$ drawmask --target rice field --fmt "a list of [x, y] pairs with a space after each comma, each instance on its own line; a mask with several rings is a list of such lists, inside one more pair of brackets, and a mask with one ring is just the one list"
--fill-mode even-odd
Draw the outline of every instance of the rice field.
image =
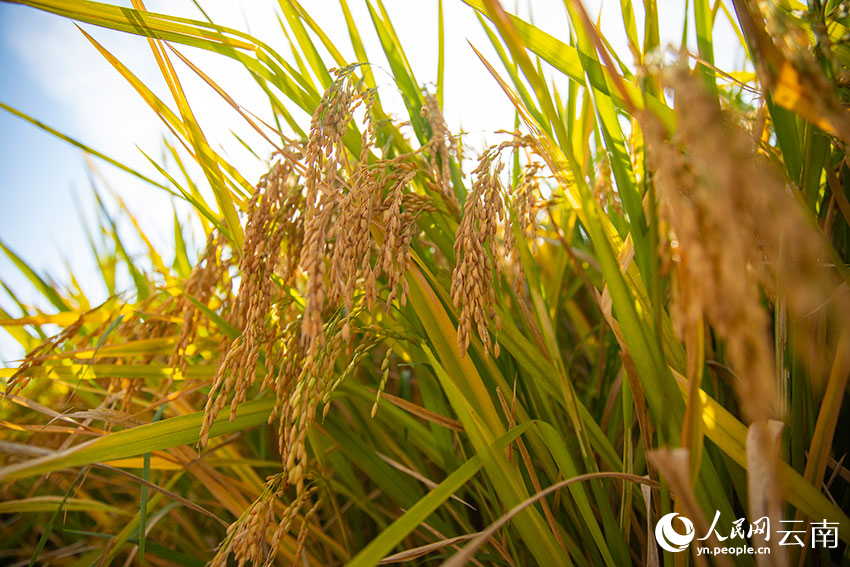
[[[51, 285], [5, 244], [3, 250], [50, 309], [23, 304], [5, 282], [0, 324], [28, 353], [18, 364], [0, 370], [0, 565], [367, 566], [390, 564], [461, 566], [825, 566], [850, 564], [850, 396], [850, 270], [850, 112], [850, 6], [831, 0], [692, 0], [680, 48], [660, 44], [657, 1], [619, 3], [630, 50], [616, 53], [580, 0], [566, 0], [571, 32], [555, 38], [494, 0], [464, 0], [490, 39], [496, 58], [479, 55], [480, 63], [515, 109], [514, 124], [491, 124], [488, 146], [474, 147], [444, 118], [445, 31], [440, 0], [438, 75], [419, 82], [382, 0], [365, 0], [393, 84], [379, 82], [347, 0], [339, 0], [349, 37], [329, 37], [307, 1], [281, 0], [279, 20], [291, 48], [282, 54], [261, 39], [208, 20], [193, 20], [88, 0], [19, 0], [21, 4], [79, 22], [134, 34], [151, 50], [171, 97], [163, 100], [89, 33], [79, 29], [169, 128], [166, 150], [178, 168], [151, 160], [155, 174], [141, 173], [1, 102], [1, 107], [190, 205], [205, 245], [192, 250], [187, 226], [174, 229], [173, 249], [157, 250], [128, 210], [125, 216], [147, 247], [147, 258], [131, 260], [108, 219], [92, 229], [113, 237], [93, 246], [110, 298], [96, 303], [74, 286]], [[175, 69], [200, 77], [274, 148], [261, 179], [246, 179], [204, 134]], [[180, 50], [187, 45], [239, 63], [268, 98], [269, 116], [253, 116]], [[713, 31], [720, 18], [731, 25], [748, 60], [740, 70], [716, 67]], [[388, 87], [402, 98], [406, 115], [385, 110]], [[127, 276], [130, 290], [114, 290], [116, 271]], [[336, 46], [345, 42], [357, 57], [347, 61]], [[696, 52], [687, 51], [689, 29], [696, 30]]]

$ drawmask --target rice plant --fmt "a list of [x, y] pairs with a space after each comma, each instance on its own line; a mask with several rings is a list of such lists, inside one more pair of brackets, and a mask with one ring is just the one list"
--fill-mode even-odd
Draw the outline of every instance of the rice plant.
[[[500, 61], [480, 60], [517, 111], [515, 124], [492, 124], [492, 147], [470, 147], [443, 117], [443, 73], [419, 83], [381, 0], [365, 0], [395, 84], [380, 86], [346, 0], [339, 1], [351, 37], [330, 39], [308, 4], [282, 0], [280, 22], [292, 42], [289, 54], [222, 24], [182, 18], [85, 0], [20, 0], [22, 4], [84, 23], [135, 34], [152, 49], [172, 99], [163, 101], [93, 37], [81, 31], [151, 107], [172, 133], [171, 156], [192, 160], [203, 178], [181, 177], [156, 160], [157, 179], [134, 170], [4, 104], [3, 108], [191, 204], [207, 244], [191, 251], [178, 225], [172, 251], [150, 249], [144, 267], [129, 260], [110, 221], [99, 228], [115, 240], [95, 250], [112, 296], [97, 306], [75, 288], [50, 286], [8, 247], [2, 249], [53, 308], [47, 312], [19, 303], [4, 309], [0, 323], [29, 353], [16, 367], [3, 369], [0, 562], [11, 565], [427, 565], [838, 565], [850, 561], [850, 474], [843, 463], [848, 447], [850, 185], [848, 92], [850, 19], [842, 1], [695, 1], [687, 10], [697, 32], [697, 53], [659, 45], [659, 5], [645, 0], [642, 39], [631, 2], [620, 3], [630, 53], [615, 53], [579, 0], [566, 0], [572, 31], [559, 39], [506, 11], [497, 0], [463, 0], [478, 16]], [[249, 181], [207, 140], [179, 81], [174, 60], [202, 78], [276, 148], [261, 179]], [[269, 99], [269, 117], [252, 116], [179, 50], [188, 44], [239, 62]], [[716, 67], [712, 32], [717, 18], [729, 19], [749, 58], [743, 70]], [[381, 103], [387, 87], [400, 92], [407, 115], [392, 115]], [[129, 274], [130, 293], [114, 289], [116, 269]], [[357, 59], [347, 61], [336, 46], [349, 40]], [[444, 31], [437, 32], [442, 70]]]

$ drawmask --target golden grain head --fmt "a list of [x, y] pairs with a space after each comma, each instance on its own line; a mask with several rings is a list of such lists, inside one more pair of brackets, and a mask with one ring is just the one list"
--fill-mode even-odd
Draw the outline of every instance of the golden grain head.
[[817, 266], [826, 256], [821, 234], [805, 221], [785, 182], [766, 159], [758, 153], [749, 132], [703, 93], [687, 71], [680, 69], [665, 76], [666, 83], [676, 92], [679, 129], [667, 140], [658, 125], [647, 120], [644, 129], [661, 199], [663, 219], [673, 232], [668, 241], [675, 242], [674, 321], [680, 330], [705, 318], [726, 342], [728, 355], [737, 375], [742, 404], [751, 420], [761, 421], [778, 415], [777, 380], [772, 349], [769, 317], [762, 304], [762, 292], [773, 298], [778, 280], [782, 282], [784, 298], [795, 314], [803, 319], [817, 297], [825, 297], [831, 287], [826, 272]]
[[[517, 183], [508, 190], [504, 190], [500, 175], [505, 166], [501, 157], [503, 152], [515, 152], [529, 147], [529, 140], [515, 134], [510, 140], [489, 148], [482, 153], [472, 174], [473, 183], [465, 203], [463, 216], [457, 230], [454, 247], [457, 261], [452, 274], [451, 295], [452, 301], [460, 310], [457, 339], [461, 352], [467, 352], [473, 330], [484, 344], [485, 355], [489, 355], [491, 326], [498, 334], [501, 324], [496, 309], [494, 282], [498, 283], [505, 263], [513, 269], [516, 287], [521, 290], [523, 278], [521, 262], [516, 251], [515, 230], [530, 242], [532, 253], [536, 252], [537, 213], [536, 206], [539, 189], [539, 173], [543, 166], [531, 160], [524, 166]], [[494, 342], [494, 355], [499, 353], [498, 343]]]
[[427, 147], [430, 157], [429, 163], [432, 174], [437, 181], [437, 187], [449, 212], [456, 216], [460, 214], [461, 208], [454, 190], [451, 174], [450, 160], [453, 155], [459, 168], [462, 162], [461, 146], [448, 127], [437, 99], [433, 94], [425, 93], [425, 105], [422, 109], [422, 115], [427, 118], [432, 134]]

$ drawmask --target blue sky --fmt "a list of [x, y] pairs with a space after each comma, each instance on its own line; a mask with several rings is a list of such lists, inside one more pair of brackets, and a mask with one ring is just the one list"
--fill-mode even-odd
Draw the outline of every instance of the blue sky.
[[[0, 2], [0, 100], [152, 176], [157, 175], [135, 146], [156, 157], [160, 155], [162, 130], [152, 112], [69, 20], [24, 7]], [[92, 297], [103, 299], [103, 293], [77, 210], [91, 221], [94, 203], [81, 151], [0, 110], [0, 240], [24, 257], [39, 273], [66, 280], [66, 261]], [[478, 146], [490, 131], [512, 127], [513, 113], [505, 98], [466, 43], [467, 38], [496, 61], [470, 9], [457, 0], [446, 0], [447, 52], [446, 85], [446, 115], [450, 126], [471, 132], [466, 141]], [[252, 143], [260, 155], [268, 155], [269, 148], [250, 131], [245, 131], [232, 111], [184, 67], [177, 67], [206, 136], [226, 153], [248, 179], [256, 179], [264, 168], [235, 142], [228, 129], [236, 129]], [[420, 82], [433, 81], [436, 74], [436, 1], [384, 0]], [[172, 199], [101, 162], [95, 162], [111, 188], [125, 200], [157, 244], [167, 249], [172, 240]], [[201, 2], [214, 21], [255, 34], [283, 52], [285, 40], [276, 26], [274, 1], [258, 0], [243, 3], [216, 1]], [[237, 101], [262, 116], [269, 116], [263, 96], [231, 61], [186, 47], [180, 50], [229, 91]], [[89, 26], [85, 28], [164, 98], [168, 96], [144, 39]], [[348, 41], [340, 11], [333, 0], [314, 0], [305, 3], [346, 55]], [[536, 24], [557, 36], [566, 37], [568, 27], [563, 3], [553, 0], [534, 0], [532, 15]], [[626, 53], [618, 1], [608, 0], [601, 5], [603, 30], [620, 53]], [[661, 2], [662, 34], [666, 41], [680, 41], [684, 2]], [[719, 21], [718, 60], [728, 67], [741, 59], [729, 26]], [[5, 258], [0, 258], [0, 278], [12, 286], [26, 302], [35, 299], [25, 282]], [[148, 9], [198, 18], [199, 13], [190, 0], [147, 2]], [[0, 331], [0, 360], [9, 360], [21, 354], [15, 343]], [[375, 38], [366, 33], [366, 49], [379, 65], [387, 66]], [[372, 29], [360, 1], [349, 2], [362, 29]], [[600, 2], [586, 3], [592, 16], [599, 13]], [[17, 315], [2, 290], [0, 304]], [[387, 73], [383, 75], [384, 91], [393, 99]]]
[[[81, 234], [75, 222], [69, 222], [67, 213], [74, 210], [70, 187], [74, 179], [79, 180], [84, 171], [78, 151], [5, 112], [0, 112], [0, 209], [2, 216], [0, 238], [9, 246], [31, 257], [36, 256], [43, 268], [57, 268], [57, 239], [68, 241], [63, 228], [73, 231], [76, 238]], [[0, 4], [0, 62], [3, 78], [0, 82], [0, 101], [31, 113], [60, 129], [72, 130], [75, 120], [71, 106], [64, 105], [43, 88], [36, 71], [18, 53], [14, 43], [21, 40], [20, 35], [52, 19], [45, 14], [6, 4]], [[9, 273], [3, 269], [4, 278]]]

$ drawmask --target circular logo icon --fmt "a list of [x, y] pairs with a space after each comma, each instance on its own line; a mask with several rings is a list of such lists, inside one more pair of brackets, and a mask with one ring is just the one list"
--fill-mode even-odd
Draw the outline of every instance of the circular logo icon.
[[[656, 525], [655, 534], [658, 544], [664, 549], [671, 552], [680, 552], [685, 550], [695, 536], [694, 526], [689, 519], [676, 513], [669, 513], [661, 518]], [[684, 534], [678, 533], [671, 523], [677, 516], [686, 529]]]

